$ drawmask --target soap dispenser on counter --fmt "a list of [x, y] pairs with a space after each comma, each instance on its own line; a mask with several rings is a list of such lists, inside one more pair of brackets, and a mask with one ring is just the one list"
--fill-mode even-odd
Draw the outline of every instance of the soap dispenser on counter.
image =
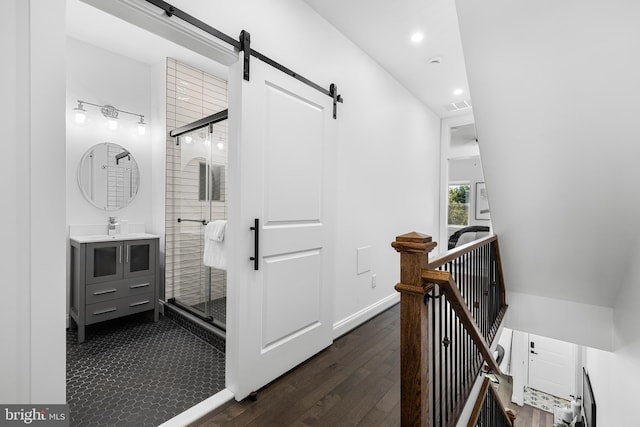
[[108, 228], [108, 234], [109, 236], [113, 236], [117, 234], [118, 230], [118, 226], [117, 217], [109, 217]]

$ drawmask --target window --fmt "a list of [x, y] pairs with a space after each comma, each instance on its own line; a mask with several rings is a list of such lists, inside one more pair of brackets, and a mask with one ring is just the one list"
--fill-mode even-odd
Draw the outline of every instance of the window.
[[469, 201], [470, 197], [470, 184], [449, 184], [448, 189], [448, 225], [453, 226], [465, 226], [469, 225], [469, 209], [470, 205]]

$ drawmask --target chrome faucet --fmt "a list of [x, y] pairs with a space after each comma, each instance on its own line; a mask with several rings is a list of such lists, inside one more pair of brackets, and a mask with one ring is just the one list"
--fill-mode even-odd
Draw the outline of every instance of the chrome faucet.
[[118, 227], [117, 217], [109, 217], [108, 228], [108, 235], [115, 235], [117, 232], [117, 225]]

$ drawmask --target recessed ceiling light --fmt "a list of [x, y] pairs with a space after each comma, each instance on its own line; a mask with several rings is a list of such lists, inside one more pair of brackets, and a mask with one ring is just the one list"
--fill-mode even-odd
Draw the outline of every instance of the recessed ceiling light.
[[412, 42], [417, 43], [421, 42], [424, 38], [424, 34], [421, 32], [416, 32], [412, 34], [411, 39]]
[[464, 90], [462, 88], [458, 88], [453, 91], [454, 96], [455, 95], [460, 95], [464, 93]]

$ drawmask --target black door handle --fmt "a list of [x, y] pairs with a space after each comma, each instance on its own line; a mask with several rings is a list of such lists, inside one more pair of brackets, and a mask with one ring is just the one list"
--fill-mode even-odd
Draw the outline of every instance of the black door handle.
[[254, 225], [249, 229], [254, 231], [254, 256], [249, 259], [254, 262], [254, 270], [259, 270], [259, 219], [255, 217], [254, 221]]
[[533, 350], [529, 351], [532, 353], [530, 354], [537, 354], [535, 355], [539, 354]]

